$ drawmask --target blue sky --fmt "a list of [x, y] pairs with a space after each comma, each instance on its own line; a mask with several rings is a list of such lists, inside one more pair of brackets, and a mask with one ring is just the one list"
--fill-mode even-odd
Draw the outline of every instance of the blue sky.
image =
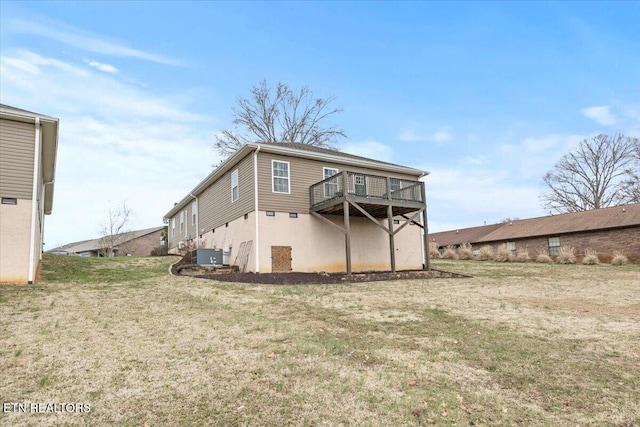
[[431, 171], [427, 184], [430, 228], [433, 232], [497, 222], [507, 217], [523, 218], [544, 215], [539, 199], [543, 176], [566, 151], [584, 139], [599, 133], [640, 135], [640, 2], [236, 2], [18, 2], [2, 0], [0, 24], [0, 102], [60, 118], [60, 136], [53, 215], [46, 219], [45, 250], [66, 242], [97, 237], [108, 206], [126, 200], [135, 213], [129, 226], [134, 229], [160, 225], [165, 212], [211, 171], [220, 158], [212, 148], [215, 134], [230, 126], [236, 97], [248, 95], [250, 88], [265, 78], [270, 83], [284, 82], [295, 88], [307, 84], [318, 97], [336, 96], [335, 106], [345, 110], [331, 122], [341, 125], [350, 137], [339, 144], [344, 151]]

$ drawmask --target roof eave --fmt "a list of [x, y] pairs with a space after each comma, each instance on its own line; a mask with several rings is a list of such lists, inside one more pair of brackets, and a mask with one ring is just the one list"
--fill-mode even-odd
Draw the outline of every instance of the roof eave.
[[165, 219], [171, 218], [193, 199], [192, 195], [196, 196], [203, 192], [207, 187], [215, 181], [249, 153], [255, 149], [254, 147], [248, 144], [246, 144], [228, 158], [198, 184], [170, 210], [162, 217]]
[[429, 174], [430, 172], [425, 171], [414, 168], [398, 165], [381, 163], [364, 159], [357, 159], [325, 153], [320, 153], [309, 151], [299, 150], [294, 148], [277, 146], [277, 144], [270, 144], [248, 143], [247, 145], [256, 148], [260, 145], [261, 151], [266, 152], [310, 159], [323, 160], [331, 162], [388, 171], [398, 173], [414, 175], [420, 178]]

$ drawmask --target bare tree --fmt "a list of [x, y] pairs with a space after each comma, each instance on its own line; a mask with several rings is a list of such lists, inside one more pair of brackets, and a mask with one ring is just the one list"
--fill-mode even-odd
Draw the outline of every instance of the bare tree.
[[221, 155], [229, 155], [248, 142], [285, 143], [294, 143], [307, 144], [320, 147], [333, 148], [337, 138], [346, 136], [345, 132], [339, 127], [332, 125], [325, 125], [326, 120], [333, 115], [343, 111], [329, 106], [336, 98], [313, 98], [313, 92], [305, 85], [299, 92], [295, 92], [284, 83], [280, 82], [273, 93], [265, 80], [251, 89], [251, 98], [238, 97], [236, 107], [232, 109], [234, 130], [223, 130], [221, 135], [216, 137], [215, 148]]
[[545, 207], [550, 213], [576, 212], [629, 203], [631, 199], [628, 189], [627, 181], [632, 179], [631, 173], [638, 164], [634, 156], [634, 151], [638, 143], [637, 139], [620, 135], [610, 136], [601, 134], [589, 139], [583, 140], [577, 148], [564, 155], [551, 171], [542, 178], [549, 189], [541, 196]]
[[129, 230], [125, 229], [132, 211], [131, 209], [127, 207], [126, 202], [122, 202], [122, 204], [113, 208], [110, 202], [107, 215], [102, 224], [100, 229], [101, 237], [99, 241], [102, 255], [110, 257], [114, 256], [116, 247], [122, 242], [126, 234]]

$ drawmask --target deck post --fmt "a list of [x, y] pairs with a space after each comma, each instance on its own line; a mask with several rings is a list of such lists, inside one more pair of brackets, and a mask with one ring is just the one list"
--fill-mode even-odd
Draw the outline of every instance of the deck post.
[[395, 246], [393, 230], [393, 210], [391, 205], [387, 206], [388, 227], [390, 256], [391, 272], [396, 273], [395, 250]]
[[427, 219], [427, 215], [426, 192], [426, 183], [422, 182], [421, 187], [421, 193], [422, 201], [424, 204], [424, 209], [422, 213], [423, 221], [423, 241], [425, 257], [425, 263], [424, 267], [427, 271], [431, 271], [429, 248], [428, 226]]
[[351, 243], [350, 226], [349, 207], [349, 203], [346, 199], [343, 203], [344, 224], [345, 234], [345, 240], [346, 262], [346, 270], [348, 276], [351, 276], [352, 271], [351, 260]]

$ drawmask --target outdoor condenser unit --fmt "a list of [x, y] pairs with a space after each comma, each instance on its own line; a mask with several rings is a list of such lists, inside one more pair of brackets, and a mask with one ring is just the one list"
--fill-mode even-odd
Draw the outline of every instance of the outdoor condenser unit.
[[210, 265], [223, 266], [223, 249], [196, 249], [192, 251], [192, 263], [200, 265]]

